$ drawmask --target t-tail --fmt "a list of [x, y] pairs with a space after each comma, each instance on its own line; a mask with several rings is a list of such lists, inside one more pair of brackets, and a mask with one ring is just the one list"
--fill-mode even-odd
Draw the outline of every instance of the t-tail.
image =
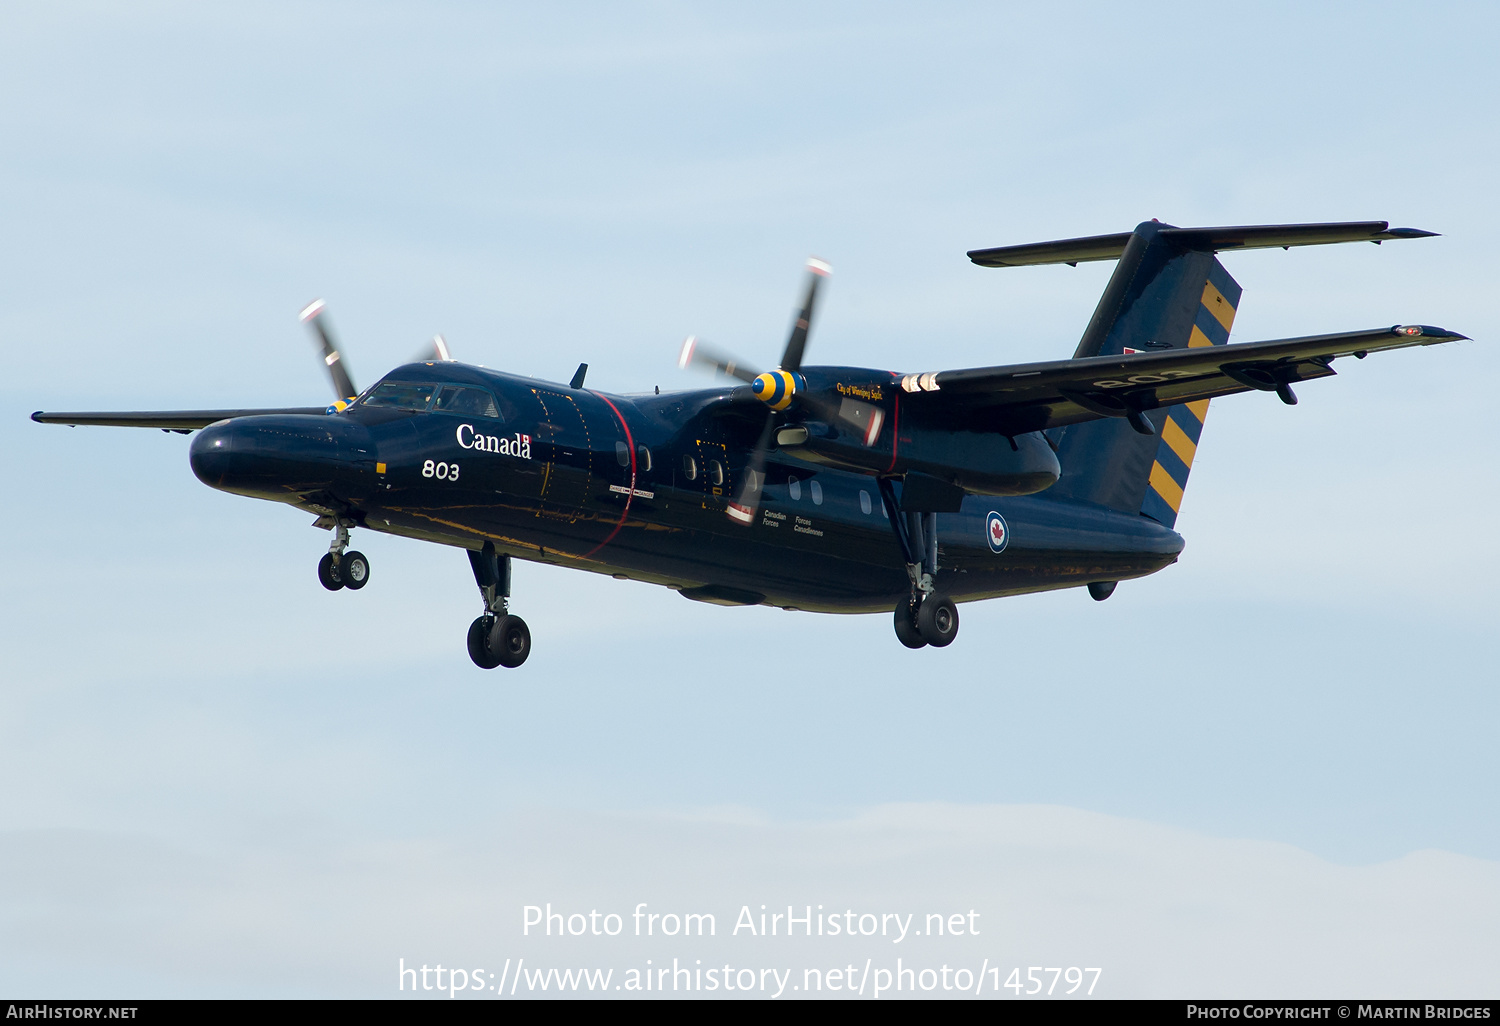
[[[1369, 222], [1184, 229], [1150, 220], [1128, 233], [973, 251], [970, 258], [983, 266], [1013, 266], [1115, 259], [1119, 261], [1074, 354], [1075, 359], [1227, 344], [1243, 291], [1216, 257], [1221, 251], [1425, 237], [1434, 234], [1414, 229], [1390, 229], [1386, 222]], [[1063, 473], [1047, 494], [1145, 516], [1169, 528], [1175, 525], [1210, 403], [1204, 400], [1143, 412], [1153, 434], [1144, 433], [1145, 424], [1112, 417], [1050, 430]], [[1288, 389], [1282, 398], [1296, 402]]]

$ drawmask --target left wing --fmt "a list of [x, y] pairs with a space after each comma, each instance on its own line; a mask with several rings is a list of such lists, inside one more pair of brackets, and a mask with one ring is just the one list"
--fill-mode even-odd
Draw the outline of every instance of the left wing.
[[1251, 343], [1210, 346], [902, 376], [903, 405], [953, 419], [969, 429], [1015, 434], [1106, 417], [1126, 417], [1140, 430], [1150, 433], [1141, 415], [1144, 411], [1252, 390], [1277, 391], [1285, 402], [1296, 403], [1290, 384], [1335, 374], [1329, 364], [1338, 357], [1461, 340], [1468, 337], [1433, 326], [1409, 325], [1379, 329]]

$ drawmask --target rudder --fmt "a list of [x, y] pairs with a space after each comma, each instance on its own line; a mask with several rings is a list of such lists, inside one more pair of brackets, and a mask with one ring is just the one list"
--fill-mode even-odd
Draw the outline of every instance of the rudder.
[[[1160, 439], [1139, 512], [1170, 528], [1175, 524], [1210, 402], [1206, 399], [1168, 408], [1159, 422], [1153, 417]], [[1240, 287], [1215, 258], [1205, 282], [1198, 311], [1188, 339], [1189, 348], [1227, 344], [1242, 293]]]

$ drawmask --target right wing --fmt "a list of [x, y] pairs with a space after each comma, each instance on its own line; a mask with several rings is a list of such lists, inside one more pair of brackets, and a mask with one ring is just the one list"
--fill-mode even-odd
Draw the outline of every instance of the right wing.
[[240, 417], [283, 414], [324, 415], [328, 412], [328, 406], [295, 408], [210, 410], [167, 411], [81, 412], [34, 412], [31, 419], [39, 423], [58, 424], [73, 426], [116, 426], [154, 428], [181, 433], [200, 429], [218, 421]]

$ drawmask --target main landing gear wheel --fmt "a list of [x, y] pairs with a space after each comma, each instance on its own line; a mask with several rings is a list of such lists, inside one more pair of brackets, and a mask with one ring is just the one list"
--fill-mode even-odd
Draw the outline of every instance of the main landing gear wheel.
[[507, 668], [515, 668], [523, 664], [529, 655], [531, 640], [528, 626], [520, 616], [506, 615], [498, 620], [490, 631], [487, 648], [498, 655], [500, 665]]
[[490, 650], [488, 640], [497, 618], [486, 615], [475, 618], [468, 631], [467, 642], [468, 651], [472, 661], [481, 669], [493, 669], [500, 665], [500, 658]]
[[345, 582], [341, 574], [339, 565], [335, 563], [333, 553], [327, 553], [320, 560], [318, 566], [318, 579], [325, 588], [331, 591], [336, 591], [345, 587]]
[[471, 660], [481, 669], [492, 669], [498, 667], [515, 668], [523, 664], [529, 655], [531, 640], [528, 626], [522, 618], [508, 614], [503, 616], [481, 615], [469, 627], [467, 642]]
[[349, 551], [343, 555], [338, 570], [343, 586], [353, 590], [361, 589], [369, 580], [370, 569], [368, 559], [359, 551]]
[[952, 643], [958, 632], [959, 618], [956, 606], [947, 596], [933, 594], [926, 597], [917, 612], [917, 629], [921, 637], [926, 643], [935, 647], [944, 647]]
[[902, 644], [909, 649], [919, 649], [927, 645], [917, 626], [917, 604], [914, 596], [900, 599], [895, 609], [894, 620], [895, 633]]
[[474, 664], [483, 669], [492, 669], [499, 666], [514, 668], [523, 664], [529, 655], [531, 646], [530, 632], [524, 620], [508, 612], [508, 600], [511, 588], [511, 556], [498, 553], [491, 541], [486, 541], [479, 551], [470, 550], [468, 554], [476, 583], [484, 600], [486, 612], [472, 623], [468, 632], [468, 651]]

